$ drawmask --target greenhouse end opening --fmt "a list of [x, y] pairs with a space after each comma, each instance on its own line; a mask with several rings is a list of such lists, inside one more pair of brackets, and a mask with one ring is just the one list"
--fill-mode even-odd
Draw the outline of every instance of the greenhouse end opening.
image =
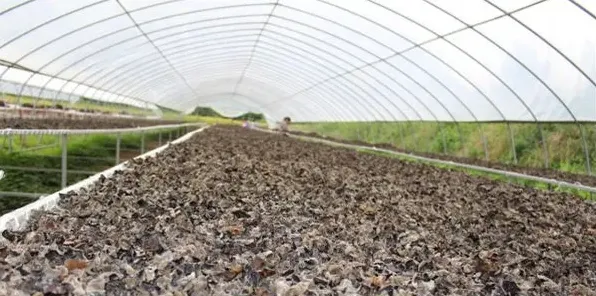
[[0, 0], [0, 295], [596, 295], [596, 179], [593, 175], [596, 150], [596, 2], [588, 0], [477, 0], [455, 1], [421, 0], [82, 0], [78, 1]]

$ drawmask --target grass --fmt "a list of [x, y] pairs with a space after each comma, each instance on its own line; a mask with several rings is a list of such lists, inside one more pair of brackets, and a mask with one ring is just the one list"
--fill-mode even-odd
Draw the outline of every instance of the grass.
[[[580, 128], [574, 124], [541, 124], [541, 129], [545, 142], [542, 141], [541, 132], [537, 124], [521, 124], [487, 123], [480, 125], [469, 123], [462, 123], [458, 124], [448, 123], [443, 124], [419, 122], [413, 123], [397, 123], [375, 122], [367, 123], [351, 122], [349, 123], [298, 123], [293, 125], [293, 129], [308, 132], [315, 132], [326, 136], [350, 140], [358, 140], [370, 143], [390, 143], [396, 147], [415, 152], [426, 152], [478, 159], [487, 159], [491, 161], [528, 167], [546, 167], [563, 171], [587, 174], [587, 169], [584, 148], [582, 144]], [[582, 127], [584, 131], [590, 158], [589, 164], [596, 169], [596, 150], [594, 146], [596, 142], [596, 126], [585, 124]], [[510, 141], [513, 134], [514, 144]], [[548, 154], [545, 154], [544, 143]]]

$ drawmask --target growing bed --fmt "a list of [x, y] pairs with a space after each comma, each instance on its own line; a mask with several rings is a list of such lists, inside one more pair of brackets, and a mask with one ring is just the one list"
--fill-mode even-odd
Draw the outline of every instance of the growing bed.
[[35, 292], [57, 295], [83, 295], [104, 292], [108, 295], [299, 295], [591, 295], [596, 288], [596, 207], [570, 195], [531, 190], [420, 164], [404, 162], [240, 128], [212, 127], [184, 142], [163, 151], [157, 157], [133, 162], [129, 169], [101, 180], [89, 190], [64, 196], [58, 209], [36, 215], [24, 232], [4, 231], [5, 246], [0, 249], [0, 295], [29, 295]]
[[113, 118], [89, 117], [84, 119], [54, 118], [35, 119], [19, 118], [0, 118], [0, 129], [10, 128], [15, 129], [98, 129], [121, 128], [129, 128], [169, 124], [178, 124], [182, 122], [176, 121], [141, 119]]

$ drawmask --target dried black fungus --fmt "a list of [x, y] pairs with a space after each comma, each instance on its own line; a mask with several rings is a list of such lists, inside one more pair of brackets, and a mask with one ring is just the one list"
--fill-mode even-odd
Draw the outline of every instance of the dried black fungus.
[[7, 231], [0, 252], [0, 295], [136, 295], [584, 295], [593, 295], [596, 288], [596, 238], [596, 207], [567, 194], [537, 191], [416, 163], [405, 162], [238, 128], [212, 127], [184, 143], [170, 147], [154, 158], [134, 162], [119, 174], [98, 182], [88, 190], [64, 196], [58, 209], [36, 214], [23, 232]]

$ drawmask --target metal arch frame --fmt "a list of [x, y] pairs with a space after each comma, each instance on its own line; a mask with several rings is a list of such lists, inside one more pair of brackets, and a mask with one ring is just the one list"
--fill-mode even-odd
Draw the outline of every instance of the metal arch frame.
[[[487, 0], [484, 1], [500, 11], [505, 14], [523, 27], [537, 37], [547, 45], [553, 49], [587, 79], [592, 85], [596, 87], [596, 82], [580, 67], [559, 49], [550, 42], [544, 37], [536, 32], [535, 30], [531, 28], [526, 24], [518, 19], [512, 14], [519, 12], [519, 11], [512, 12], [508, 12], [503, 9], [497, 5]], [[590, 15], [585, 8], [572, 0], [567, 0]]]
[[[65, 17], [87, 9], [96, 5], [108, 2], [110, 0], [100, 0], [78, 8], [56, 17], [34, 27], [4, 43], [0, 45], [0, 49], [1, 49], [24, 36], [42, 27]], [[23, 87], [27, 84], [34, 75], [38, 74], [47, 76], [51, 79], [49, 81], [59, 77], [50, 76], [52, 75], [41, 74], [40, 71], [31, 71], [30, 69], [24, 68], [28, 71], [32, 73], [30, 77], [23, 83]], [[18, 64], [18, 63], [23, 58], [21, 58], [11, 65], [6, 68], [0, 76], [0, 81], [7, 71], [11, 68]], [[1, 12], [0, 15], [19, 7], [37, 0], [31, 0]], [[66, 34], [58, 37], [62, 38], [66, 36]], [[145, 102], [139, 99], [133, 98], [142, 102]], [[19, 94], [19, 103], [21, 98]], [[73, 32], [67, 33], [67, 34], [71, 34]], [[78, 30], [82, 28], [76, 29]], [[19, 92], [22, 93], [22, 91]]]
[[[334, 93], [333, 93], [332, 97], [341, 97], [341, 95]], [[204, 66], [204, 64], [202, 64], [198, 63], [200, 64], [195, 66], [197, 67], [202, 66]], [[356, 118], [358, 118], [358, 116], [354, 114], [351, 114]], [[212, 62], [211, 58], [209, 61], [210, 62]], [[331, 104], [327, 102], [328, 104], [332, 105], [334, 104]], [[322, 100], [326, 101], [325, 99]], [[193, 69], [188, 69], [191, 70]], [[220, 53], [219, 55], [221, 55]], [[209, 64], [208, 62], [207, 64]]]
[[[232, 93], [228, 92], [217, 92], [219, 93], [215, 93], [208, 95], [203, 95], [198, 99], [207, 98], [221, 96], [228, 96]], [[241, 93], [238, 93], [237, 97], [242, 97], [248, 99], [248, 100], [253, 102], [257, 100], [251, 96], [245, 95]], [[202, 102], [207, 103], [215, 102], [221, 100], [216, 99], [214, 100], [202, 100]], [[230, 98], [230, 100], [237, 101], [236, 99], [232, 98]], [[297, 114], [301, 114], [299, 111]], [[257, 107], [258, 109], [258, 104]]]
[[[243, 17], [245, 16], [247, 15], [243, 15]], [[414, 109], [412, 108], [412, 110], [416, 110]]]
[[[99, 0], [77, 8], [64, 14], [58, 16], [37, 25], [5, 42], [0, 45], [0, 49], [1, 49], [19, 39], [38, 29], [47, 25], [63, 18], [77, 13], [92, 7], [100, 4], [109, 2], [111, 0]], [[4, 14], [7, 11], [3, 11], [0, 15]], [[34, 0], [30, 2], [37, 1]], [[7, 10], [10, 11], [11, 9]]]
[[[175, 1], [167, 1], [169, 2], [164, 2], [153, 5], [156, 6], [161, 5], [166, 3], [177, 2]], [[151, 7], [145, 7], [141, 9], [138, 10], [140, 10], [149, 8]], [[261, 4], [264, 5], [271, 5], [269, 4]]]
[[[102, 62], [96, 62], [80, 70], [72, 77], [71, 77], [69, 81], [73, 81], [80, 75], [84, 73], [88, 70], [92, 68], [96, 65]], [[120, 41], [107, 47], [106, 49], [110, 49], [123, 43], [136, 39], [136, 37], [129, 38]], [[124, 64], [125, 67], [135, 62], [144, 58], [152, 55], [153, 54], [148, 54], [139, 57], [135, 59]], [[98, 71], [97, 70], [82, 81], [86, 81], [92, 77], [104, 70], [100, 68]], [[89, 42], [90, 43], [94, 42], [100, 39], [111, 35], [107, 34], [99, 38], [97, 38]], [[116, 62], [120, 59], [117, 59], [111, 62]], [[74, 64], [69, 65], [69, 68], [75, 65]], [[87, 58], [92, 55], [89, 55], [84, 58], [85, 59]], [[76, 88], [72, 91], [76, 91]]]
[[125, 74], [127, 73], [122, 73]]
[[[405, 75], [414, 82], [416, 80], [399, 69], [399, 68], [392, 64], [387, 62], [382, 58], [374, 53], [344, 38], [335, 36], [328, 32], [320, 29], [308, 24], [284, 17], [276, 16], [275, 17], [298, 24], [330, 36], [332, 36], [353, 46], [384, 62], [393, 69]], [[307, 11], [295, 8], [290, 6], [282, 5], [285, 8], [303, 13], [337, 25], [345, 29], [386, 48], [393, 51], [391, 47], [372, 38], [358, 31], [337, 22]], [[456, 94], [452, 94], [456, 100], [460, 101], [463, 107], [467, 109], [475, 119], [475, 115], [469, 110], [465, 104], [464, 105]], [[456, 121], [450, 110], [437, 99], [437, 100], [450, 116]], [[421, 70], [427, 72], [416, 63], [412, 62], [412, 64]], [[438, 83], [444, 85], [435, 77], [431, 75], [430, 77], [434, 79]], [[403, 56], [403, 51], [397, 55]], [[446, 86], [445, 88], [452, 93]]]
[[184, 85], [186, 85], [195, 96], [198, 96], [198, 94], [192, 87], [188, 82], [186, 78], [180, 74], [176, 67], [175, 68], [168, 58], [163, 52], [139, 25], [128, 10], [123, 6], [120, 0], [115, 0], [135, 26], [147, 40], [155, 49], [162, 57], [165, 61], [171, 68], [173, 72], [177, 74], [180, 78]]
[[[87, 25], [64, 34], [38, 47], [29, 53], [19, 59], [19, 61], [26, 57], [32, 53], [48, 45], [69, 35], [84, 29], [106, 21], [125, 15], [125, 13], [120, 14], [106, 18]], [[102, 35], [102, 37], [94, 39], [73, 49], [70, 51], [52, 60], [52, 62], [77, 49], [108, 36], [120, 32], [125, 31], [132, 28], [137, 28], [134, 24], [133, 26], [126, 27], [105, 35]], [[175, 1], [170, 1], [168, 2], [164, 2], [151, 5], [135, 10], [136, 11], [147, 9]], [[223, 8], [238, 7], [257, 6], [269, 5], [267, 4], [259, 4], [255, 5], [246, 5], [226, 6]], [[165, 19], [171, 17], [165, 17], [149, 21], [142, 23], [145, 24]], [[213, 8], [200, 10], [201, 11], [206, 11], [222, 9], [222, 7], [217, 7]], [[136, 36], [130, 40], [135, 39], [142, 36]], [[55, 19], [59, 19], [66, 15], [63, 15]], [[0, 76], [0, 80], [4, 74], [3, 72]], [[179, 14], [176, 16], [187, 14], [189, 13], [184, 13], [183, 14]], [[56, 78], [50, 75], [45, 75], [54, 78]], [[68, 80], [68, 82], [72, 82], [72, 80]]]
[[28, 0], [14, 6], [7, 9], [3, 11], [0, 11], [0, 16], [4, 15], [4, 14], [9, 12], [22, 6], [24, 6], [32, 2], [37, 1], [35, 0]]
[[[312, 112], [320, 114], [320, 110], [325, 110], [325, 112], [329, 112], [330, 111], [324, 108], [320, 108], [322, 109], [312, 109], [314, 110], [304, 109], [305, 110], [309, 111], [307, 112]], [[206, 96], [201, 96], [204, 97], [210, 97], [219, 95], [223, 95], [228, 96], [232, 93], [228, 92], [221, 92], [223, 93], [218, 93]], [[250, 98], [254, 100], [255, 99], [245, 95], [239, 93], [238, 96], [248, 98]], [[205, 102], [211, 102], [214, 100], [209, 101], [202, 101]], [[302, 108], [302, 106], [298, 106], [298, 107]], [[341, 116], [340, 118], [339, 116], [340, 120], [342, 120]], [[232, 100], [234, 100], [233, 98]], [[332, 108], [331, 110], [333, 110]], [[298, 113], [299, 115], [299, 112]]]
[[[561, 55], [566, 58], [566, 56], [562, 54]], [[536, 35], [540, 37], [542, 36]], [[580, 68], [579, 70], [581, 70]], [[589, 162], [588, 161], [588, 163], [589, 163]]]
[[[403, 101], [408, 107], [418, 115], [420, 119], [422, 118], [417, 112], [411, 105], [405, 101]], [[302, 55], [292, 51], [284, 48], [285, 51], [290, 52], [294, 54], [294, 56], [299, 56], [304, 58], [309, 59], [307, 58]], [[332, 61], [331, 63], [328, 59], [317, 56], [317, 58], [325, 61], [335, 66], [336, 66]], [[274, 40], [279, 43], [287, 44], [288, 43], [282, 42], [278, 39], [267, 36], [267, 38], [270, 38]], [[273, 44], [266, 42], [265, 42], [261, 40], [261, 42], [265, 44], [272, 45], [273, 47]], [[192, 44], [192, 43], [188, 44], [181, 44], [181, 46], [193, 45]], [[334, 72], [336, 72], [330, 69], [325, 66], [325, 68], [329, 71]], [[208, 46], [214, 46], [219, 44], [211, 44]], [[402, 113], [407, 120], [407, 117], [402, 111]], [[239, 37], [243, 37], [241, 36], [233, 36], [233, 38]], [[303, 51], [305, 50], [301, 48], [300, 48], [299, 49]], [[267, 48], [263, 48], [265, 49], [272, 50], [268, 48]], [[322, 65], [323, 64], [317, 63], [314, 64], [318, 64]], [[398, 108], [397, 105], [396, 108]]]
[[[295, 10], [302, 12], [332, 23], [354, 33], [366, 38], [368, 38], [378, 44], [390, 50], [422, 71], [451, 94], [472, 116], [477, 123], [481, 132], [485, 154], [485, 160], [489, 159], [485, 133], [477, 117], [461, 99], [455, 93], [452, 89], [448, 87], [435, 76], [422, 67], [417, 63], [402, 53], [397, 52], [385, 44], [377, 41], [364, 34], [345, 25], [318, 15], [313, 15], [305, 11], [291, 7]], [[315, 0], [317, 1], [359, 17], [373, 24], [390, 32], [411, 44], [415, 44], [417, 43], [399, 33], [383, 25], [360, 14], [335, 4], [332, 4], [323, 0]], [[501, 110], [472, 82], [464, 75], [459, 72], [448, 63], [424, 48], [423, 46], [418, 47], [427, 54], [433, 57], [453, 71], [476, 89], [495, 109], [505, 121], [505, 118]], [[426, 27], [414, 22], [413, 23], [423, 28], [437, 36], [440, 36]], [[382, 61], [385, 63], [390, 65], [392, 65], [385, 60]], [[508, 131], [512, 139], [512, 137], [510, 128]], [[373, 55], [380, 59], [382, 59], [379, 56]], [[381, 5], [381, 6], [387, 10], [387, 8]], [[283, 6], [289, 8], [291, 6]], [[387, 11], [393, 12], [391, 9]], [[412, 22], [409, 18], [408, 20]]]
[[[320, 59], [324, 60], [333, 65], [337, 67], [341, 67], [332, 62], [330, 62], [326, 59], [318, 57]], [[287, 45], [287, 43], [283, 42], [282, 42], [278, 39], [267, 36], [269, 38], [273, 39], [277, 42], [279, 42]], [[409, 103], [405, 102], [404, 103], [409, 106], [411, 110], [417, 113], [416, 109], [410, 106]], [[220, 33], [231, 32], [233, 31], [220, 31], [216, 32], [213, 33]], [[192, 45], [192, 43], [190, 44], [182, 44], [179, 46], [185, 46]], [[332, 54], [327, 51], [322, 51], [330, 55]], [[276, 32], [274, 33], [284, 36], [288, 36], [286, 35], [280, 34]], [[293, 40], [299, 41], [300, 40], [294, 38]], [[304, 51], [304, 49], [300, 48], [296, 48]], [[194, 37], [188, 38], [191, 39], [197, 36], [192, 36]], [[243, 37], [241, 36], [232, 36], [235, 37]], [[216, 45], [214, 44], [210, 44], [210, 46]], [[183, 32], [187, 34], [188, 31]], [[336, 71], [330, 70], [334, 73]], [[289, 51], [288, 49], [284, 49], [284, 50]], [[322, 49], [317, 49], [320, 50]]]
[[[545, 157], [545, 167], [549, 167], [548, 160], [548, 150], [544, 136], [537, 117], [517, 92], [513, 90], [513, 88], [503, 80], [499, 76], [470, 54], [443, 36], [439, 37], [474, 60], [476, 63], [484, 68], [513, 94], [525, 107], [537, 124], [543, 144], [543, 150], [546, 152]], [[465, 25], [465, 29], [470, 29], [484, 38], [514, 60], [528, 71], [537, 79], [542, 82], [540, 78], [536, 75], [520, 61], [500, 45], [475, 28], [479, 25], [475, 25], [471, 26], [464, 21], [453, 14], [433, 3], [427, 0], [422, 0], [436, 9]], [[507, 125], [511, 142], [514, 161], [517, 165], [518, 161], [515, 146], [515, 142], [513, 132], [509, 121], [505, 121]], [[519, 8], [510, 12], [513, 13], [527, 9], [549, 0], [542, 0]], [[561, 99], [555, 95], [555, 96], [559, 101], [567, 110], [572, 117], [574, 116]], [[436, 34], [435, 32], [431, 31], [431, 32]]]
[[415, 110], [414, 108], [413, 110]]
[[[330, 97], [334, 97], [336, 98], [341, 97], [343, 96], [339, 94], [334, 92], [335, 91], [330, 90], [326, 90], [324, 91], [328, 91], [332, 93], [332, 96]], [[199, 62], [199, 64], [195, 66], [197, 67], [204, 66], [204, 64], [200, 64]], [[356, 115], [353, 117], [358, 118], [358, 116], [354, 113], [353, 115]], [[326, 101], [326, 99], [322, 99], [325, 101]], [[326, 103], [330, 104], [329, 102]], [[318, 96], [320, 95], [318, 94], [317, 94]], [[190, 70], [192, 70], [191, 68]], [[331, 105], [333, 105], [332, 103]], [[335, 107], [337, 107], [336, 105]]]
[[[513, 13], [509, 13], [504, 10], [500, 7], [489, 1], [485, 0], [484, 1], [500, 11], [507, 14], [510, 18], [523, 27], [551, 48], [556, 52], [570, 64], [591, 83], [596, 88], [596, 82], [573, 61], [558, 48], [545, 38], [527, 25], [514, 16], [513, 17]], [[577, 125], [579, 129], [582, 139], [582, 146], [586, 160], [586, 170], [590, 176], [592, 174], [592, 167], [590, 161], [590, 154], [588, 146], [586, 139], [585, 132], [582, 125], [577, 120], [574, 114], [570, 110], [570, 113]], [[581, 10], [596, 19], [594, 15], [590, 13], [581, 5], [574, 1], [570, 0], [571, 3], [575, 5]], [[557, 97], [559, 96], [547, 86], [550, 91]], [[565, 103], [561, 101], [565, 107], [569, 110], [569, 107]]]
[[[596, 88], [596, 82], [588, 75], [567, 56], [559, 49], [534, 30], [514, 16], [513, 13], [508, 13], [500, 7], [489, 1], [483, 0], [487, 3], [502, 12], [506, 14], [510, 18], [530, 32], [538, 38], [548, 46], [554, 50], [570, 64], [591, 83]], [[582, 141], [582, 147], [584, 151], [586, 162], [586, 169], [589, 175], [593, 175], [592, 174], [589, 149], [585, 137], [585, 133], [581, 123], [578, 122], [576, 117], [569, 109], [567, 105], [561, 99], [561, 102], [570, 113], [573, 119], [576, 123], [579, 129], [581, 135]], [[560, 99], [556, 93], [549, 87], [545, 83], [545, 85], [556, 97]], [[580, 9], [584, 7], [580, 5], [573, 1], [570, 2], [576, 6]], [[592, 14], [587, 14], [590, 15], [594, 17]]]
[[125, 39], [125, 41], [126, 41], [126, 40]]
[[[257, 5], [261, 5], [263, 4], [259, 4]], [[218, 8], [214, 8], [212, 9], [216, 9]], [[153, 20], [152, 19], [152, 21], [153, 21]], [[312, 37], [312, 36], [311, 35], [311, 37]]]
[[[167, 93], [167, 91], [163, 92], [166, 93]], [[191, 68], [191, 70], [192, 70], [192, 69]], [[219, 73], [218, 72], [218, 74], [219, 74]], [[357, 116], [356, 115], [356, 117], [357, 117]]]
[[[537, 122], [537, 118], [525, 101], [501, 78], [489, 68], [465, 50], [460, 47], [456, 44], [430, 28], [382, 4], [369, 0], [366, 1], [391, 12], [424, 29], [438, 37], [438, 40], [443, 40], [479, 65], [492, 76], [496, 79], [511, 92]], [[444, 64], [450, 69], [456, 73], [469, 84], [494, 107], [506, 123], [508, 129], [508, 133], [510, 138], [512, 155], [515, 163], [517, 164], [518, 162], [515, 146], [515, 142], [510, 123], [506, 119], [503, 113], [489, 97], [488, 95], [452, 66], [438, 58], [436, 55], [425, 49], [421, 46], [420, 48]], [[426, 0], [422, 0], [423, 2], [428, 4], [461, 23], [467, 28], [477, 32], [475, 26], [471, 26], [451, 13]], [[518, 8], [518, 10], [524, 10], [548, 0], [543, 0]]]
[[239, 79], [238, 79], [234, 88], [232, 96], [234, 96], [237, 91], [239, 86], [242, 82], [244, 78], [246, 72], [249, 67], [251, 66], [252, 60], [258, 45], [261, 37], [271, 18], [279, 4], [279, 0], [274, 0], [276, 1], [267, 17], [253, 45], [251, 51], [250, 56]]
[[[373, 97], [373, 99], [377, 104], [379, 106], [383, 108], [388, 114], [392, 114], [386, 109], [385, 105], [382, 104]], [[396, 108], [396, 109], [401, 110], [401, 109], [393, 104], [387, 97], [382, 94], [380, 95], [384, 97], [385, 97], [388, 102]], [[370, 108], [376, 112], [380, 113], [378, 114], [380, 115], [381, 114], [375, 107], [374, 109], [374, 105], [371, 105]], [[314, 46], [312, 47], [316, 48], [318, 50], [324, 51], [318, 47]], [[304, 44], [308, 44], [307, 43], [301, 40], [300, 42]], [[293, 30], [291, 31], [298, 33], [298, 31]], [[288, 28], [286, 28], [285, 26], [284, 29], [292, 30]], [[352, 63], [346, 62], [347, 64], [351, 64]], [[402, 113], [403, 115], [403, 111], [399, 111]], [[325, 42], [321, 40], [319, 40], [322, 42]], [[269, 32], [272, 32], [270, 31], [266, 30]], [[374, 77], [370, 77], [373, 78], [374, 80]], [[354, 86], [356, 86], [355, 83]], [[313, 36], [308, 36], [311, 37]]]
[[[148, 54], [131, 60], [126, 62], [118, 67], [121, 73], [140, 67], [151, 65], [157, 60], [154, 59], [147, 61], [142, 60], [155, 54]], [[190, 45], [196, 46], [196, 43], [191, 44], [181, 44], [164, 50], [168, 51], [172, 49], [178, 49], [186, 47]], [[103, 79], [114, 73], [115, 72], [105, 71], [105, 73], [94, 81], [98, 83]], [[89, 75], [86, 80], [90, 79], [105, 69], [113, 66], [111, 64], [109, 67], [105, 67], [96, 72], [92, 75]], [[170, 57], [179, 53], [183, 53], [186, 51], [177, 51], [173, 53], [170, 53]], [[253, 34], [246, 34], [245, 37], [256, 36]], [[206, 47], [213, 46], [213, 44], [209, 44], [201, 47]], [[210, 40], [221, 40], [221, 38], [214, 38]], [[210, 35], [209, 33], [205, 35]]]

